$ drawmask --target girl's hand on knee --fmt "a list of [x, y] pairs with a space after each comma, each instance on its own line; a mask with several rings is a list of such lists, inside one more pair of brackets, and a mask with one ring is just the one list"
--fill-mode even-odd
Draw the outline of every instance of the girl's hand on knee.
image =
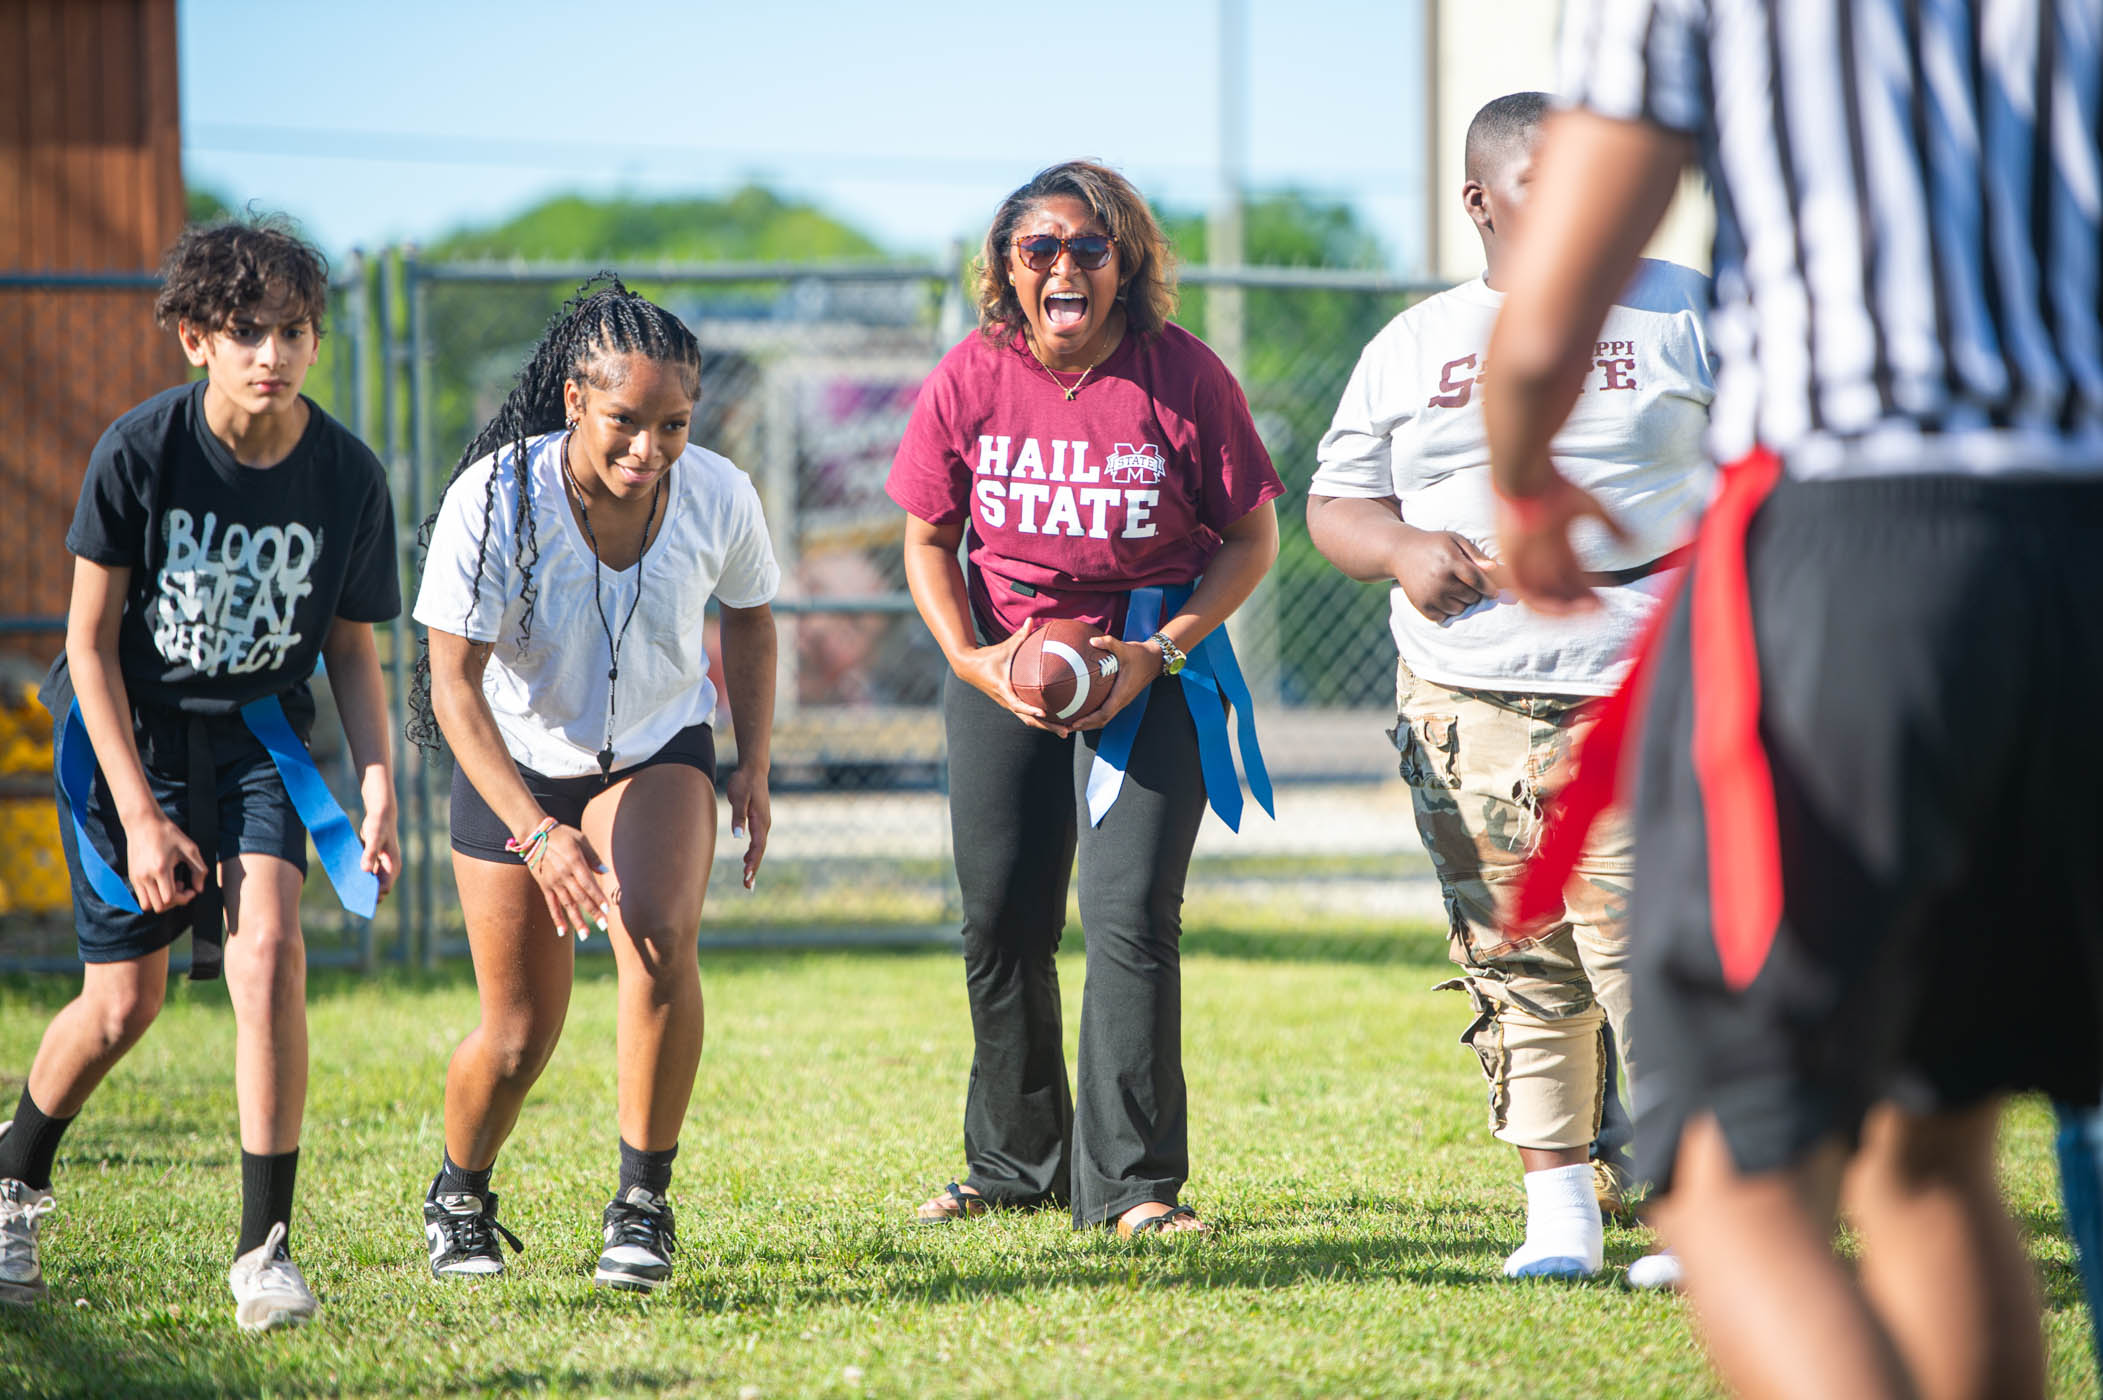
[[541, 888], [560, 937], [573, 930], [580, 941], [587, 938], [590, 924], [595, 923], [601, 932], [607, 932], [610, 913], [609, 894], [598, 877], [610, 873], [580, 829], [559, 824], [552, 829], [528, 867]]
[[128, 856], [128, 882], [144, 911], [159, 914], [189, 903], [203, 889], [207, 869], [201, 852], [187, 834], [161, 811], [156, 810], [141, 822], [124, 824]]

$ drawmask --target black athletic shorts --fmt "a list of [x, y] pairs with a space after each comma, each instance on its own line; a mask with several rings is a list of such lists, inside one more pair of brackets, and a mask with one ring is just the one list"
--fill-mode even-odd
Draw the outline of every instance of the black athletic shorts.
[[[717, 778], [712, 727], [704, 722], [681, 730], [653, 755], [631, 766], [614, 771], [609, 780], [596, 774], [564, 778], [552, 778], [520, 765], [520, 775], [543, 810], [563, 825], [578, 826], [589, 801], [605, 790], [610, 783], [659, 764], [679, 764], [700, 770], [713, 784]], [[522, 865], [521, 856], [504, 848], [512, 834], [455, 765], [451, 788], [450, 843], [453, 850], [480, 860]]]
[[[308, 835], [269, 753], [237, 713], [205, 719], [217, 785], [219, 857], [222, 863], [236, 853], [271, 854], [306, 872]], [[71, 880], [75, 923], [81, 961], [94, 964], [133, 961], [173, 944], [191, 925], [190, 905], [164, 913], [130, 913], [100, 899], [86, 878], [66, 800], [53, 777], [62, 844]], [[134, 737], [155, 802], [179, 826], [188, 826], [187, 714], [141, 707], [134, 713]], [[98, 764], [84, 822], [91, 843], [120, 877], [128, 873], [128, 848], [108, 785]]]
[[1694, 703], [1687, 589], [1662, 633], [1642, 736], [1630, 953], [1643, 1078], [1634, 1087], [1640, 1169], [1665, 1187], [1686, 1120], [1713, 1112], [1741, 1172], [1777, 1170], [1831, 1137], [1853, 1144], [1869, 1106], [1886, 1098], [1915, 1111], [1955, 1110], [2002, 1091], [2038, 1089], [2077, 1103], [2095, 1103], [2103, 1070], [2103, 727], [2088, 707], [2103, 696], [2103, 484], [2026, 484], [1940, 476], [1780, 484], [1751, 521], [1745, 567], [1760, 673], [1760, 736], [1773, 776], [1781, 874], [1781, 920], [1764, 965], [1741, 992], [1725, 985], [1713, 930], [1704, 795], [1691, 761]]

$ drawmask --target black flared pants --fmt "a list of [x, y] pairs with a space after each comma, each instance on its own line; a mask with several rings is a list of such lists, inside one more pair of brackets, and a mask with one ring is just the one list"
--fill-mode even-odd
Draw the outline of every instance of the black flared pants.
[[[1205, 802], [1195, 730], [1177, 681], [1154, 683], [1119, 798], [1097, 828], [1087, 825], [1085, 791], [1100, 731], [1065, 739], [1028, 727], [971, 685], [951, 675], [944, 689], [954, 850], [964, 909], [964, 956], [975, 1043], [964, 1120], [969, 1185], [992, 1201], [1016, 1205], [1070, 1201], [1075, 1226], [1106, 1223], [1142, 1201], [1175, 1202], [1188, 1174], [1187, 1109], [1180, 1043], [1180, 920], [1184, 885]], [[1086, 963], [1075, 1094], [1070, 1091], [1063, 1051], [1061, 997], [1055, 965], [1077, 849]]]

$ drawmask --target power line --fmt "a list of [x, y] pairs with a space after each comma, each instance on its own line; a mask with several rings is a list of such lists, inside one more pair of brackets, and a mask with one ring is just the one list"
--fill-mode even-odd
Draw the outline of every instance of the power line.
[[[634, 173], [639, 164], [677, 161], [690, 172], [697, 161], [711, 164], [732, 178], [780, 171], [804, 178], [880, 180], [980, 188], [1014, 178], [1014, 161], [945, 155], [734, 148], [688, 143], [623, 143], [615, 163], [604, 144], [560, 139], [511, 140], [448, 133], [202, 123], [185, 127], [185, 153], [272, 156], [389, 164], [517, 169], [563, 174]], [[1361, 197], [1369, 193], [1398, 194], [1414, 189], [1422, 174], [1399, 167], [1313, 167], [1296, 164], [1290, 171], [1264, 172], [1259, 178], [1267, 186]], [[1135, 174], [1194, 187], [1218, 180], [1217, 165], [1136, 162]]]

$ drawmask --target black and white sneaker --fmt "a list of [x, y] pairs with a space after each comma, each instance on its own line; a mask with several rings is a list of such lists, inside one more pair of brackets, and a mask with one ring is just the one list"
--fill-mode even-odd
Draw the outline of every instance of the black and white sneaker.
[[594, 1274], [594, 1282], [601, 1286], [644, 1292], [652, 1291], [667, 1279], [671, 1270], [670, 1257], [676, 1248], [674, 1214], [667, 1200], [638, 1185], [629, 1187], [606, 1207], [603, 1218], [605, 1246]]
[[523, 1252], [523, 1246], [516, 1236], [497, 1221], [498, 1198], [493, 1191], [485, 1197], [469, 1192], [442, 1193], [424, 1203], [425, 1233], [430, 1254], [430, 1268], [435, 1278], [484, 1278], [502, 1273], [506, 1267], [498, 1237], [516, 1252]]

